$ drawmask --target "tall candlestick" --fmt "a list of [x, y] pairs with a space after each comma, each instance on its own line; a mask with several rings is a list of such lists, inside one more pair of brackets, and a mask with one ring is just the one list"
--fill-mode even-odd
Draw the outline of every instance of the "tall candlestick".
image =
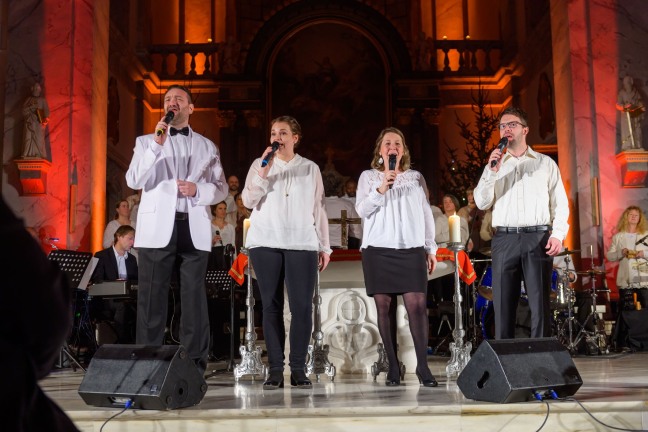
[[246, 243], [246, 239], [248, 230], [250, 227], [250, 220], [249, 218], [245, 218], [243, 222], [243, 247], [245, 247]]
[[449, 226], [449, 243], [461, 243], [460, 222], [460, 217], [456, 214], [449, 216], [448, 220]]

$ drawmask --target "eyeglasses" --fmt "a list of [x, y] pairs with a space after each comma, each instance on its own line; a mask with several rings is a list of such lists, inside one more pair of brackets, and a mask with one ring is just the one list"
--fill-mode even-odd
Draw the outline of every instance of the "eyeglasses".
[[518, 125], [521, 125], [523, 127], [527, 127], [527, 126], [521, 123], [516, 121], [511, 121], [513, 122], [503, 123], [499, 124], [499, 129], [502, 130], [506, 129], [507, 127], [511, 129], [515, 129]]

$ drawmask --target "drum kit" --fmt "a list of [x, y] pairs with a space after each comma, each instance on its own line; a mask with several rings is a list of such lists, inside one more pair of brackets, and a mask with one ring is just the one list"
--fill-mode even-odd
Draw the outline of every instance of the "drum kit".
[[[572, 264], [571, 255], [580, 253], [580, 250], [572, 250], [566, 249], [556, 257], [564, 257], [564, 267], [554, 267], [552, 271], [550, 300], [552, 312], [552, 327], [553, 335], [573, 354], [577, 353], [579, 346], [585, 345], [588, 353], [605, 354], [609, 352], [607, 337], [604, 330], [604, 323], [597, 313], [597, 293], [608, 290], [596, 289], [596, 278], [603, 276], [606, 272], [594, 268], [593, 257], [590, 269], [583, 271], [576, 271]], [[494, 338], [493, 297], [492, 270], [492, 258], [470, 259], [474, 266], [485, 268], [477, 284], [473, 284], [472, 295], [472, 314], [467, 314], [472, 318], [468, 324], [468, 335], [472, 337], [473, 347], [477, 347], [482, 340]], [[584, 320], [580, 321], [576, 318], [576, 295], [572, 285], [576, 282], [578, 275], [589, 277], [591, 282], [589, 293], [591, 297], [591, 311]], [[520, 304], [524, 307], [528, 304], [528, 300], [523, 280], [521, 286]], [[480, 254], [490, 258], [491, 252], [490, 248], [479, 249]]]

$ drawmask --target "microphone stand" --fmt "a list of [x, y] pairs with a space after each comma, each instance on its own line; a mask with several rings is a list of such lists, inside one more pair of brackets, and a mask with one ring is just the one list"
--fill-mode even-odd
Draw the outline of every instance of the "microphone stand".
[[324, 335], [321, 326], [321, 309], [322, 299], [320, 293], [320, 271], [318, 265], [317, 270], [317, 281], [313, 298], [313, 311], [314, 317], [313, 321], [314, 327], [312, 335], [313, 340], [313, 344], [308, 346], [308, 360], [306, 366], [306, 375], [314, 374], [316, 375], [316, 381], [320, 383], [320, 374], [326, 374], [332, 382], [336, 374], [336, 367], [332, 364], [328, 358], [329, 349], [329, 345], [323, 343]]
[[[247, 296], [246, 300], [247, 312], [247, 322], [245, 336], [245, 344], [240, 346], [241, 362], [234, 367], [234, 375], [236, 383], [244, 375], [251, 375], [253, 376], [260, 375], [265, 379], [268, 375], [268, 367], [262, 363], [261, 356], [262, 352], [261, 347], [256, 345], [257, 336], [254, 325], [254, 310], [255, 300], [253, 296], [252, 279], [252, 263], [249, 259], [246, 272], [248, 277], [247, 286]], [[241, 248], [241, 252], [249, 257], [249, 250], [246, 248]]]
[[458, 254], [466, 247], [460, 242], [448, 243], [448, 249], [454, 252], [455, 270], [454, 274], [455, 280], [455, 290], [453, 299], [455, 308], [455, 327], [452, 333], [454, 341], [450, 343], [451, 358], [446, 367], [446, 374], [449, 378], [460, 374], [470, 360], [472, 347], [471, 342], [464, 342], [465, 331], [463, 327], [462, 306], [462, 296], [459, 278]]

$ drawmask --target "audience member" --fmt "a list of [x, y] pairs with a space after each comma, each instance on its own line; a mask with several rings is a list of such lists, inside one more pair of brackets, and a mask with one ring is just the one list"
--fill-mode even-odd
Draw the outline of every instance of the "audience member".
[[212, 223], [212, 246], [223, 246], [228, 244], [235, 245], [235, 227], [226, 221], [227, 209], [227, 205], [225, 201], [211, 206], [212, 216], [213, 214]]
[[240, 250], [243, 246], [243, 228], [244, 220], [250, 218], [251, 213], [250, 209], [246, 208], [243, 202], [242, 196], [240, 192], [235, 195], [235, 202], [237, 207], [236, 212], [228, 213], [226, 217], [227, 222], [235, 227], [235, 244], [236, 250]]
[[71, 291], [63, 274], [54, 263], [48, 260], [37, 243], [24, 228], [22, 221], [16, 218], [4, 201], [0, 197], [0, 237], [11, 246], [11, 253], [6, 253], [1, 261], [3, 278], [3, 298], [0, 302], [0, 367], [4, 374], [2, 382], [3, 390], [0, 394], [0, 405], [3, 409], [3, 429], [7, 431], [26, 432], [48, 431], [55, 432], [74, 432], [78, 430], [64, 412], [44, 394], [37, 382], [50, 373], [58, 357], [72, 322], [71, 303]]
[[[328, 219], [340, 219], [342, 210], [346, 210], [346, 218], [359, 218], [354, 205], [349, 199], [338, 197], [338, 193], [340, 184], [336, 182], [336, 177], [331, 176], [326, 178], [326, 182], [324, 184], [324, 188], [326, 196], [325, 201], [325, 206]], [[362, 229], [360, 224], [348, 224], [347, 239], [347, 245], [349, 249], [359, 249]], [[341, 224], [334, 224], [329, 222], [329, 237], [331, 248], [340, 248], [342, 245], [342, 228]]]
[[457, 213], [458, 215], [466, 220], [468, 224], [469, 237], [472, 247], [469, 252], [470, 258], [479, 258], [483, 259], [484, 255], [480, 253], [481, 249], [490, 247], [490, 242], [483, 241], [480, 235], [481, 225], [486, 211], [478, 208], [475, 203], [474, 198], [473, 189], [471, 188], [466, 191], [466, 193], [468, 204], [460, 209]]
[[[450, 239], [449, 224], [449, 217], [457, 213], [457, 209], [459, 208], [459, 201], [454, 195], [446, 194], [443, 198], [443, 214], [435, 219], [435, 226], [436, 230], [435, 235], [435, 241], [439, 247], [447, 247]], [[464, 245], [469, 242], [469, 232], [467, 220], [460, 217], [460, 229], [461, 241]]]
[[355, 206], [356, 197], [357, 183], [354, 178], [350, 178], [345, 182], [344, 189], [345, 194], [341, 197], [351, 201]]
[[232, 175], [227, 178], [228, 194], [225, 199], [227, 206], [227, 213], [231, 213], [236, 211], [237, 207], [235, 197], [239, 192], [239, 180], [237, 176]]
[[108, 223], [104, 231], [103, 240], [102, 244], [104, 248], [108, 248], [113, 244], [115, 231], [121, 226], [126, 225], [130, 225], [131, 222], [130, 217], [130, 208], [127, 200], [123, 199], [118, 202], [115, 207], [115, 214], [113, 220]]

